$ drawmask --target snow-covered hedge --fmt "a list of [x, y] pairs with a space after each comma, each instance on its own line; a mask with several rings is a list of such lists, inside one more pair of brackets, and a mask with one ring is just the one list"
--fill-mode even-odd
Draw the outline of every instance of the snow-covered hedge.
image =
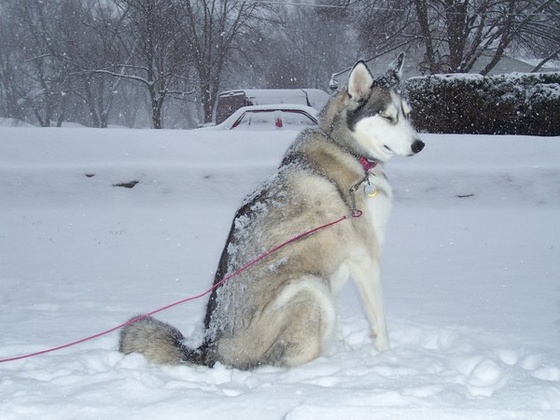
[[466, 74], [438, 75], [411, 78], [405, 83], [413, 110], [412, 118], [418, 130], [435, 133], [507, 134], [560, 135], [560, 72], [532, 73], [528, 74], [516, 73], [506, 75], [486, 76]]

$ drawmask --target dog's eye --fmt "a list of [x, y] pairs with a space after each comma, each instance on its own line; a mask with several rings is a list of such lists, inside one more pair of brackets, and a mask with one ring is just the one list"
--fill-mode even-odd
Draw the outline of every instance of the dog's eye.
[[382, 112], [378, 114], [383, 118], [387, 120], [391, 123], [393, 123], [395, 119], [394, 118], [392, 115], [385, 113]]

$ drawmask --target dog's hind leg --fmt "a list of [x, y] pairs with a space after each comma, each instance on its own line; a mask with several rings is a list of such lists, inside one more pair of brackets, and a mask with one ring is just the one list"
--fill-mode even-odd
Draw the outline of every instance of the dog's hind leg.
[[389, 347], [389, 343], [386, 324], [383, 298], [381, 284], [381, 277], [379, 260], [372, 258], [369, 263], [365, 261], [355, 262], [351, 267], [352, 275], [359, 289], [367, 317], [370, 325], [372, 337], [376, 347], [380, 351], [386, 351]]
[[285, 288], [276, 301], [272, 308], [275, 313], [285, 313], [284, 330], [279, 336], [271, 348], [271, 364], [277, 364], [285, 366], [296, 366], [312, 360], [320, 355], [326, 341], [332, 337], [336, 323], [336, 306], [332, 293], [319, 278], [312, 276], [306, 276], [305, 278]]
[[218, 345], [218, 357], [221, 362], [243, 369], [249, 369], [260, 365], [295, 366], [309, 362], [320, 355], [325, 341], [333, 332], [336, 319], [336, 310], [330, 291], [324, 286], [320, 280], [312, 276], [306, 276], [304, 280], [293, 281], [285, 287], [276, 298], [259, 313], [255, 315], [249, 326], [241, 331], [236, 332], [233, 336], [220, 338]]

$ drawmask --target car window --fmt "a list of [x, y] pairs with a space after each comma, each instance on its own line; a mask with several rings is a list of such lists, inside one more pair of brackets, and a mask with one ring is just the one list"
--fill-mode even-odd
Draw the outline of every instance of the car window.
[[274, 126], [275, 117], [274, 112], [255, 112], [247, 111], [243, 115], [233, 127], [251, 128], [249, 127], [258, 128], [263, 128], [267, 126]]
[[282, 121], [284, 126], [297, 126], [304, 127], [313, 126], [317, 123], [307, 115], [303, 113], [295, 111], [281, 111], [281, 115]]

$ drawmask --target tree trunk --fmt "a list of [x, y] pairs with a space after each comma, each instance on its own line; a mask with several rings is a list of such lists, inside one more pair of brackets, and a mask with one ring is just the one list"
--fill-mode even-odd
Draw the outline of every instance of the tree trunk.
[[425, 47], [425, 59], [427, 62], [427, 68], [432, 75], [438, 73], [438, 66], [435, 59], [435, 53], [427, 12], [427, 6], [426, 1], [420, 0], [414, 0], [415, 5], [421, 31], [421, 36], [424, 41]]
[[212, 122], [212, 116], [213, 106], [210, 89], [210, 82], [204, 82], [201, 87], [201, 100], [203, 111], [203, 120], [205, 124]]
[[152, 99], [151, 104], [152, 102], [152, 125], [154, 129], [159, 129], [163, 128], [162, 119], [162, 115], [163, 97], [159, 97], [161, 98], [156, 98]]

